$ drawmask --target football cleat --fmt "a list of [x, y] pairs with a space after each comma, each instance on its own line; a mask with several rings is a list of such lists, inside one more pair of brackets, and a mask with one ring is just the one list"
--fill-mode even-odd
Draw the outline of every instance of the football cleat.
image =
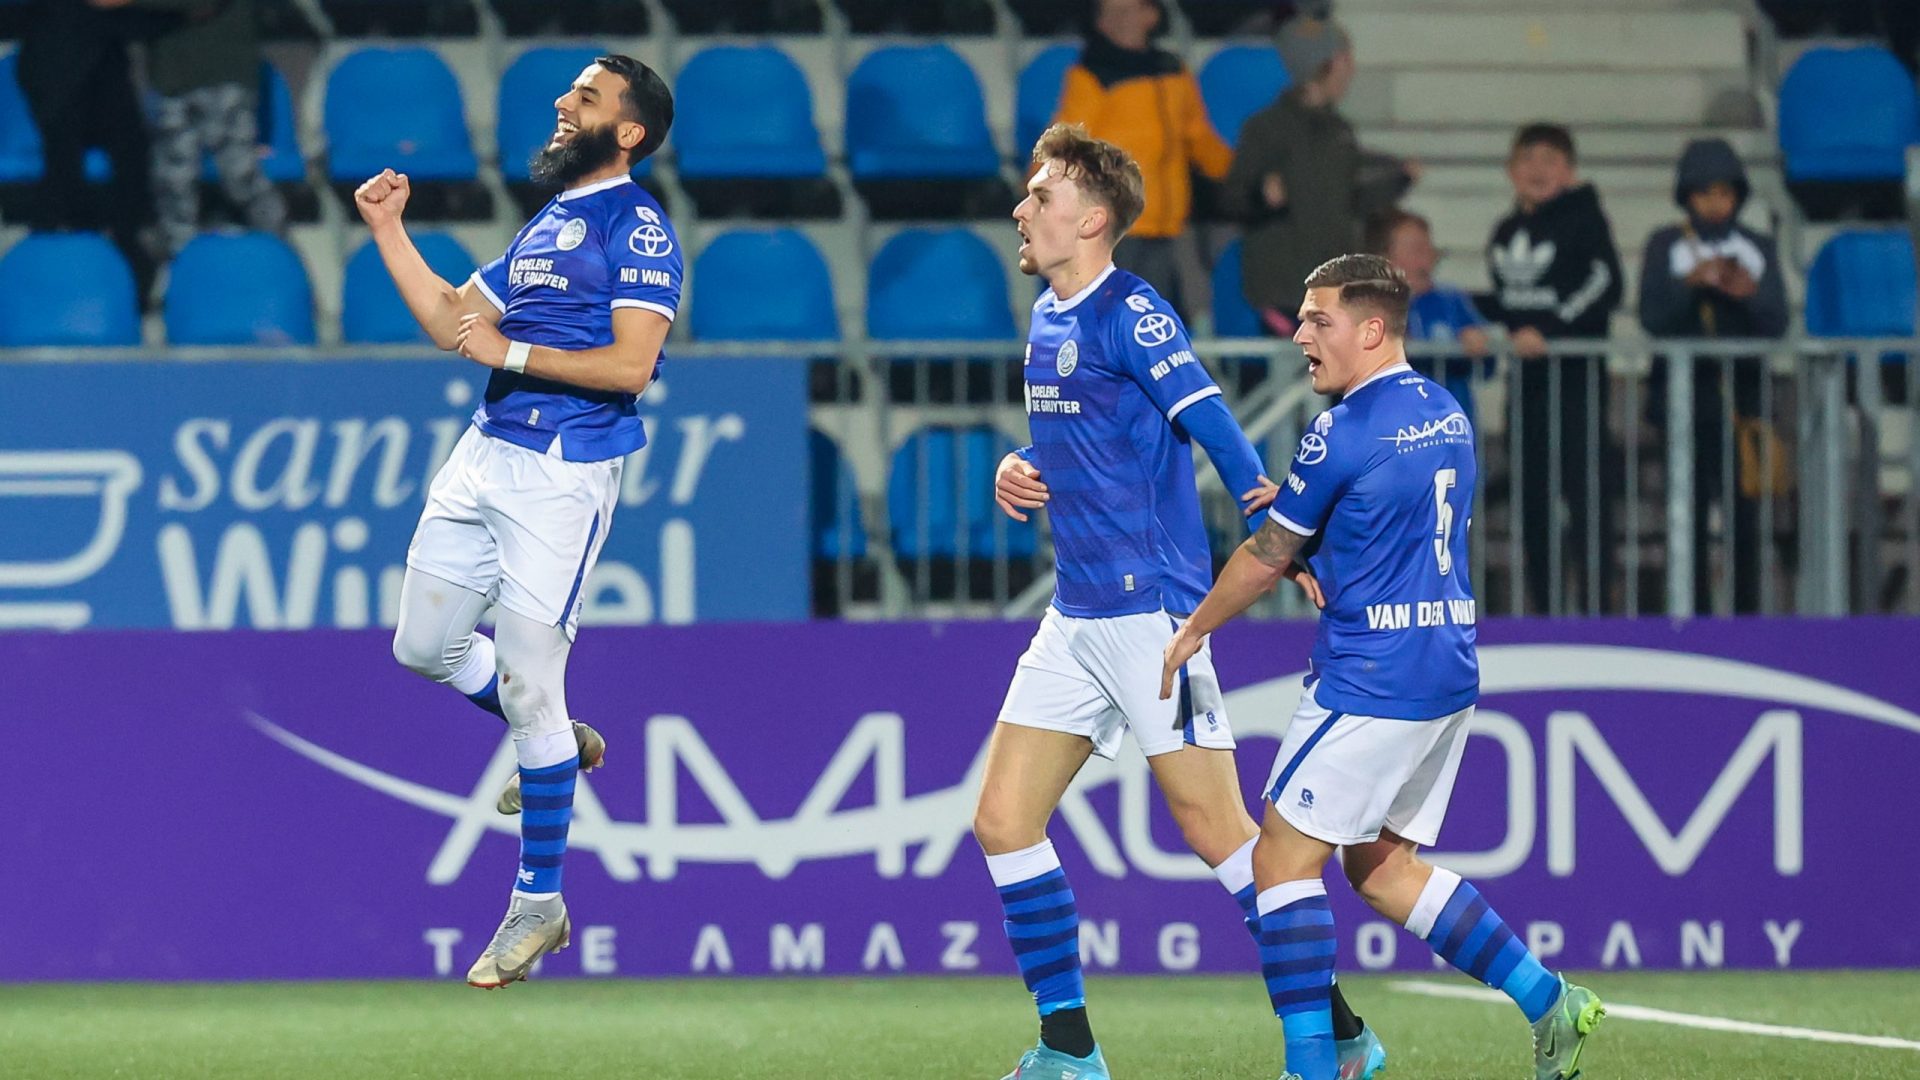
[[1098, 1045], [1086, 1058], [1078, 1058], [1039, 1043], [1024, 1054], [1013, 1071], [1001, 1080], [1112, 1080]]
[[1339, 1066], [1338, 1077], [1342, 1080], [1371, 1080], [1385, 1069], [1387, 1055], [1382, 1044], [1370, 1027], [1363, 1026], [1361, 1033], [1353, 1039], [1336, 1041]]
[[1551, 1011], [1532, 1026], [1537, 1080], [1576, 1080], [1580, 1075], [1580, 1060], [1585, 1041], [1606, 1014], [1604, 1005], [1591, 990], [1569, 983], [1561, 976], [1561, 992]]
[[[580, 761], [580, 771], [589, 772], [603, 763], [606, 750], [606, 741], [595, 729], [582, 722], [574, 721], [573, 725]], [[517, 770], [496, 800], [496, 810], [503, 815], [517, 815], [522, 809], [521, 781]]]
[[563, 900], [558, 896], [544, 900], [533, 900], [515, 894], [504, 919], [490, 943], [467, 973], [467, 984], [478, 988], [497, 989], [526, 978], [537, 960], [546, 953], [565, 949], [570, 943], [570, 920]]

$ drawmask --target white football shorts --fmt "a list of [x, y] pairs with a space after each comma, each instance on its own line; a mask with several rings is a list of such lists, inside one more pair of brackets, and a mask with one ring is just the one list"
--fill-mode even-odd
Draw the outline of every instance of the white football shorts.
[[587, 581], [607, 536], [619, 492], [622, 458], [580, 463], [528, 449], [468, 428], [434, 479], [407, 555], [408, 567], [491, 597], [502, 607], [524, 617], [562, 628], [570, 639], [575, 635]]
[[1282, 817], [1302, 833], [1336, 845], [1360, 844], [1376, 840], [1383, 828], [1425, 847], [1435, 843], [1450, 800], [1475, 706], [1425, 722], [1335, 713], [1319, 705], [1312, 685], [1306, 689], [1286, 732], [1265, 789], [1265, 797]]
[[1179, 623], [1162, 611], [1104, 618], [1071, 618], [1050, 607], [1017, 667], [998, 718], [1001, 722], [1080, 735], [1092, 740], [1094, 752], [1110, 760], [1116, 756], [1124, 731], [1131, 729], [1144, 755], [1151, 757], [1192, 745], [1221, 750], [1235, 747], [1208, 642], [1187, 665], [1171, 700], [1159, 700], [1159, 687], [1165, 649]]

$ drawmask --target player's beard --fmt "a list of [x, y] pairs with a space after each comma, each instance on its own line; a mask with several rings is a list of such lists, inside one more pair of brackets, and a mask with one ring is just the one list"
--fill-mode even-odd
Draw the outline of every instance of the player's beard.
[[570, 186], [582, 177], [606, 167], [625, 152], [618, 144], [614, 122], [594, 128], [578, 130], [571, 140], [555, 145], [550, 143], [535, 153], [530, 162], [530, 177], [537, 183]]

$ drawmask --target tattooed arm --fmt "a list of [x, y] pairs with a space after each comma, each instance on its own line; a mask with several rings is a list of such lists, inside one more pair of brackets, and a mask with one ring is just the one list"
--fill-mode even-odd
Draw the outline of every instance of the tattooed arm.
[[1170, 698], [1177, 671], [1199, 651], [1207, 635], [1243, 611], [1286, 576], [1310, 538], [1285, 527], [1269, 516], [1260, 529], [1239, 547], [1222, 570], [1214, 586], [1192, 616], [1180, 628], [1165, 650], [1161, 698]]

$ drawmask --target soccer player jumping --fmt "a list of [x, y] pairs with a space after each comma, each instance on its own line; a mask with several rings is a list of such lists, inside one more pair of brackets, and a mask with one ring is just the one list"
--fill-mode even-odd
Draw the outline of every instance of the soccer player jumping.
[[1478, 693], [1474, 596], [1468, 576], [1468, 532], [1476, 472], [1472, 427], [1454, 397], [1407, 366], [1403, 341], [1410, 292], [1404, 277], [1384, 257], [1350, 254], [1328, 261], [1310, 275], [1295, 340], [1305, 351], [1314, 391], [1341, 397], [1303, 435], [1290, 472], [1259, 531], [1233, 555], [1210, 592], [1166, 648], [1160, 694], [1171, 699], [1184, 666], [1205, 653], [1209, 635], [1300, 566], [1300, 553], [1316, 534], [1321, 540], [1313, 565], [1325, 597], [1308, 680], [1269, 777], [1263, 823], [1253, 857], [1263, 972], [1275, 1014], [1283, 1021], [1288, 1075], [1303, 1080], [1332, 1080], [1338, 1075], [1329, 996], [1337, 945], [1321, 873], [1338, 847], [1351, 885], [1376, 911], [1408, 928], [1454, 966], [1510, 996], [1532, 1024], [1538, 1080], [1573, 1080], [1585, 1041], [1606, 1011], [1592, 992], [1546, 970], [1468, 881], [1419, 859], [1417, 848], [1435, 842], [1450, 799]]
[[[670, 223], [628, 171], [663, 143], [674, 116], [671, 91], [654, 71], [630, 57], [600, 56], [556, 102], [557, 130], [533, 161], [533, 176], [564, 189], [517, 234], [505, 253], [457, 287], [439, 278], [420, 257], [401, 221], [410, 190], [407, 176], [388, 169], [359, 187], [354, 200], [403, 299], [435, 344], [493, 369], [473, 421], [432, 483], [408, 556], [393, 650], [397, 660], [508, 721], [520, 770], [499, 801], [503, 813], [521, 812], [521, 856], [507, 915], [466, 979], [490, 990], [524, 978], [540, 955], [567, 946], [571, 929], [560, 887], [577, 770], [598, 765], [606, 747], [596, 732], [569, 719], [563, 677], [584, 597], [584, 583], [606, 538], [619, 493], [622, 458], [646, 444], [635, 400], [654, 380], [681, 292], [682, 260]], [[475, 633], [481, 615], [497, 604], [495, 638]]]
[[[1024, 374], [1033, 445], [1003, 459], [995, 477], [1000, 508], [1019, 521], [1043, 505], [1049, 511], [1056, 550], [1056, 594], [1010, 685], [989, 746], [974, 827], [1004, 908], [1006, 932], [1041, 1018], [1041, 1037], [1007, 1080], [1107, 1080], [1107, 1066], [1090, 1030], [1079, 956], [1078, 909], [1045, 828], [1068, 785], [1093, 753], [1112, 759], [1130, 727], [1189, 844], [1253, 920], [1253, 848], [1258, 829], [1248, 814], [1233, 763], [1233, 739], [1210, 655], [1203, 647], [1182, 662], [1178, 701], [1158, 700], [1155, 673], [1176, 624], [1207, 592], [1212, 563], [1195, 485], [1191, 441], [1198, 441], [1250, 517], [1271, 503], [1275, 491], [1172, 310], [1147, 282], [1114, 266], [1111, 252], [1144, 206], [1140, 168], [1125, 152], [1075, 126], [1055, 125], [1040, 138], [1031, 158], [1038, 167], [1014, 216], [1021, 236], [1020, 269], [1050, 284], [1034, 307]], [[1353, 1078], [1371, 1074], [1385, 1055], [1357, 1018], [1345, 1012]], [[1311, 574], [1295, 573], [1310, 597], [1318, 594]]]

